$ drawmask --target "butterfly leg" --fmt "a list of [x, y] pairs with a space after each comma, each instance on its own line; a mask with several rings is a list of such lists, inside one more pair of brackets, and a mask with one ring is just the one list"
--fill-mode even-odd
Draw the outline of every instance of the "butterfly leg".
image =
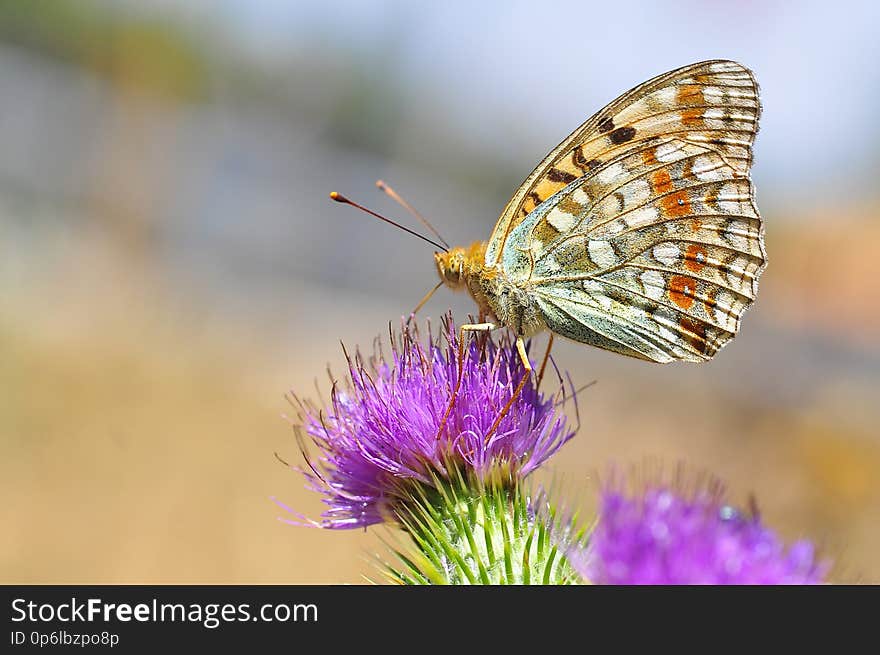
[[553, 345], [554, 337], [552, 331], [549, 336], [549, 339], [547, 347], [537, 378], [536, 389], [540, 389], [541, 384], [549, 358], [551, 350]]
[[513, 394], [496, 418], [486, 436], [484, 440], [488, 441], [494, 433], [503, 418], [510, 410], [513, 404], [530, 378], [533, 370], [527, 355], [524, 342], [522, 336], [518, 336], [516, 342], [516, 347], [521, 360], [525, 369], [525, 373], [516, 388]]
[[465, 332], [488, 332], [498, 329], [499, 325], [489, 322], [476, 324], [466, 324], [459, 326], [458, 352], [457, 361], [457, 381], [440, 425], [436, 438], [439, 440], [442, 435], [453, 407], [462, 382], [465, 339]]
[[426, 304], [433, 295], [444, 283], [441, 281], [427, 293], [411, 312], [408, 318], [407, 317], [407, 326], [415, 316], [420, 309]]

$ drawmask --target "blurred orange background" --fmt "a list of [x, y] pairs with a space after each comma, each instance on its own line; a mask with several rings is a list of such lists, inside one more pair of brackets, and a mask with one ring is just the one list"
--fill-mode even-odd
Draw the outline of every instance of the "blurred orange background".
[[[654, 366], [571, 343], [556, 344], [555, 357], [579, 384], [598, 381], [580, 396], [581, 431], [544, 473], [584, 489], [611, 462], [682, 461], [722, 477], [739, 505], [754, 493], [766, 521], [788, 539], [811, 537], [835, 560], [835, 581], [880, 582], [880, 394], [880, 221], [877, 39], [880, 11], [873, 3], [791, 4], [675, 2], [634, 4], [551, 3], [537, 16], [525, 6], [490, 1], [474, 8], [393, 3], [112, 1], [0, 4], [0, 383], [1, 488], [0, 581], [11, 583], [358, 583], [375, 574], [369, 558], [384, 551], [382, 529], [334, 533], [284, 525], [272, 495], [312, 516], [322, 511], [319, 499], [273, 456], [299, 461], [282, 396], [289, 388], [311, 397], [327, 365], [342, 372], [340, 341], [368, 348], [436, 282], [430, 250], [423, 243], [326, 199], [334, 189], [412, 225], [410, 219], [372, 186], [377, 177], [388, 180], [455, 243], [487, 238], [499, 211], [527, 173], [560, 139], [612, 98], [653, 75], [697, 60], [731, 57], [755, 69], [765, 102], [753, 176], [767, 228], [768, 267], [739, 337], [709, 364]], [[422, 312], [435, 318], [451, 306], [460, 318], [473, 309], [469, 299], [441, 290]]]

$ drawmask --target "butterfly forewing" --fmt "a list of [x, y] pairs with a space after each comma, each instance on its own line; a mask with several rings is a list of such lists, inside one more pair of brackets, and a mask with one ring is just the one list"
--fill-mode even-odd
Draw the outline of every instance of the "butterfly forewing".
[[500, 251], [508, 233], [534, 208], [575, 179], [589, 174], [603, 163], [647, 139], [677, 134], [715, 150], [742, 175], [747, 175], [751, 159], [751, 145], [756, 134], [760, 108], [757, 85], [750, 71], [736, 62], [719, 60], [693, 64], [659, 76], [627, 92], [590, 118], [552, 151], [525, 180], [503, 211], [490, 239], [485, 262], [491, 267], [500, 259]]
[[526, 181], [500, 218], [486, 252], [487, 266], [494, 260], [513, 283], [532, 292], [549, 328], [559, 334], [624, 354], [662, 362], [676, 360], [704, 361], [736, 334], [743, 311], [753, 302], [764, 263], [763, 230], [748, 174], [759, 111], [757, 87], [750, 72], [736, 63], [715, 61], [686, 67], [651, 80], [611, 103], [560, 145]]

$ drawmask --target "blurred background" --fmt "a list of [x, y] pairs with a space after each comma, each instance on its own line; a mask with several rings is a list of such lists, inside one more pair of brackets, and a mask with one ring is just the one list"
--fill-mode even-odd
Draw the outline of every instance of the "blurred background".
[[[322, 505], [272, 453], [299, 462], [282, 395], [290, 388], [312, 398], [327, 365], [342, 371], [340, 342], [365, 346], [411, 309], [436, 280], [429, 246], [326, 198], [334, 189], [413, 226], [414, 221], [373, 187], [377, 177], [388, 181], [457, 244], [486, 239], [508, 197], [548, 150], [605, 103], [649, 77], [701, 59], [733, 58], [755, 69], [765, 107], [753, 169], [770, 261], [739, 338], [709, 364], [657, 366], [558, 341], [555, 355], [578, 383], [598, 382], [580, 395], [581, 431], [554, 461], [552, 473], [585, 490], [610, 461], [626, 464], [649, 457], [709, 470], [726, 480], [735, 503], [755, 494], [765, 519], [788, 539], [810, 537], [836, 561], [835, 580], [880, 582], [880, 302], [880, 121], [880, 5], [870, 2], [583, 2], [535, 3], [287, 2], [281, 0], [28, 2], [0, 1], [0, 489], [0, 581], [8, 583], [360, 583], [383, 531], [332, 533], [284, 525], [272, 495], [313, 516]], [[435, 318], [451, 305], [461, 318], [473, 307], [468, 298], [440, 290], [422, 313]]]

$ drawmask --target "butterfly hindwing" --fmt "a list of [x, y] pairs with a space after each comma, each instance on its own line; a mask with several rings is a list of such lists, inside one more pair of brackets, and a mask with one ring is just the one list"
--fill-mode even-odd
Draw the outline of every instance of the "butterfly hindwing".
[[678, 359], [696, 361], [708, 359], [737, 333], [741, 314], [753, 301], [764, 260], [761, 222], [753, 200], [752, 184], [717, 152], [690, 140], [653, 138], [605, 163], [589, 175], [576, 179], [540, 205], [510, 232], [500, 265], [506, 277], [532, 292], [551, 331], [625, 354], [662, 362]]

